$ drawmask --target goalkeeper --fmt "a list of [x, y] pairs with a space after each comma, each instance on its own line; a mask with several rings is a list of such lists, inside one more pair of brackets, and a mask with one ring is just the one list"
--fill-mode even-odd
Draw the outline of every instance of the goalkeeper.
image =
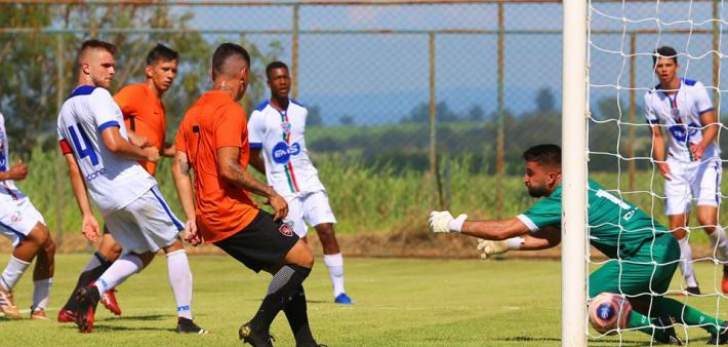
[[[589, 276], [589, 297], [593, 298], [602, 293], [625, 294], [635, 309], [630, 311], [623, 328], [633, 328], [651, 335], [659, 342], [680, 344], [671, 321], [690, 326], [700, 326], [711, 334], [708, 344], [728, 344], [728, 328], [725, 322], [675, 300], [664, 297], [677, 266], [680, 256], [680, 250], [677, 242], [666, 229], [641, 210], [606, 191], [591, 179], [588, 184], [588, 220], [591, 244], [611, 259]], [[524, 182], [531, 197], [542, 198], [524, 213], [508, 220], [467, 221], [467, 215], [462, 214], [455, 218], [447, 211], [432, 211], [429, 223], [430, 229], [437, 233], [459, 233], [484, 239], [479, 246], [487, 256], [504, 252], [511, 249], [536, 250], [555, 246], [560, 242], [561, 208], [562, 191], [561, 184], [561, 150], [559, 146], [546, 144], [533, 147], [524, 152], [523, 157], [526, 163]], [[650, 312], [650, 318], [636, 311], [645, 313]]]

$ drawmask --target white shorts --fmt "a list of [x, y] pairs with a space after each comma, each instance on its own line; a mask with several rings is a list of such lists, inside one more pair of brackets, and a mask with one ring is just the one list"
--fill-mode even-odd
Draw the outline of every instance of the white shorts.
[[326, 223], [336, 223], [336, 219], [330, 206], [328, 197], [325, 191], [315, 191], [317, 192], [302, 193], [294, 197], [287, 197], [289, 211], [285, 221], [293, 226], [294, 231], [299, 237], [303, 237], [307, 234], [308, 226], [314, 226]]
[[668, 158], [667, 161], [670, 171], [671, 180], [665, 180], [666, 210], [666, 215], [677, 215], [689, 212], [692, 202], [695, 202], [697, 206], [719, 206], [721, 197], [720, 189], [722, 170], [722, 163], [719, 157], [699, 162], [683, 162]]
[[177, 240], [177, 234], [184, 229], [183, 225], [174, 215], [156, 185], [144, 194], [121, 209], [113, 212], [106, 217], [106, 226], [114, 238], [122, 247], [124, 253], [132, 253], [156, 252], [160, 249], [170, 245]]
[[38, 210], [34, 207], [29, 198], [25, 197], [16, 200], [4, 199], [0, 200], [0, 232], [10, 239], [14, 247], [18, 245], [32, 230], [38, 223], [45, 224], [45, 220]]

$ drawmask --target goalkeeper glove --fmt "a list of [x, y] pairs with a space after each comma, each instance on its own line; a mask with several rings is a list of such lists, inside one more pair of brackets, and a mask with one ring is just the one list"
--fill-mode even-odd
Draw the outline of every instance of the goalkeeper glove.
[[432, 211], [430, 215], [429, 222], [429, 227], [432, 232], [438, 233], [457, 232], [461, 232], [463, 224], [467, 218], [467, 214], [462, 214], [455, 218], [451, 215], [449, 211]]
[[481, 258], [486, 259], [492, 256], [504, 253], [510, 250], [520, 249], [524, 241], [523, 237], [516, 237], [501, 241], [485, 240], [479, 240], [477, 248], [481, 253]]

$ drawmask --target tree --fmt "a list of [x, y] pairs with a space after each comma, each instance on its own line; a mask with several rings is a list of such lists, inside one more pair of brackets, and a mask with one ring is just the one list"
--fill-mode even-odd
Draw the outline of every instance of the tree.
[[479, 105], [473, 105], [468, 111], [468, 120], [472, 121], [477, 122], [483, 121], [485, 118], [485, 112], [481, 106]]
[[308, 126], [323, 126], [323, 119], [321, 115], [320, 106], [318, 105], [315, 105], [308, 107], [308, 114], [306, 124]]
[[355, 124], [354, 117], [350, 115], [343, 115], [339, 117], [339, 121], [341, 125], [347, 126], [351, 126]]
[[536, 98], [536, 104], [538, 112], [550, 112], [554, 110], [556, 102], [553, 93], [549, 87], [543, 87], [538, 90]]

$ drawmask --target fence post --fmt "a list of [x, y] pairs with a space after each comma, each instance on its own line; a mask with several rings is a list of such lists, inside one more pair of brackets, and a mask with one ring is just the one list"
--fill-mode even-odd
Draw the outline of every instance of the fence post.
[[[60, 248], [63, 242], [63, 209], [62, 198], [64, 194], [62, 187], [64, 187], [66, 183], [62, 173], [64, 172], [63, 167], [63, 163], [60, 156], [52, 156], [55, 158], [54, 163], [55, 170], [54, 183], [55, 196], [53, 199], [53, 204], [56, 222], [56, 233], [55, 237], [57, 245]], [[65, 80], [63, 72], [65, 65], [65, 47], [63, 33], [57, 34], [56, 70], [57, 78], [56, 84], [57, 90], [56, 97], [57, 109], [59, 112], [66, 96], [65, 87]]]
[[428, 33], [429, 43], [429, 128], [430, 156], [429, 154], [430, 168], [430, 177], [434, 180], [436, 187], [436, 191], [438, 206], [441, 210], [445, 208], [441, 181], [439, 177], [437, 148], [436, 99], [436, 50], [435, 39], [436, 37], [434, 32]]
[[504, 12], [504, 5], [502, 0], [498, 2], [498, 24], [497, 47], [497, 111], [498, 113], [496, 143], [496, 218], [502, 218], [504, 202], [503, 201], [503, 182], [505, 167], [504, 142], [504, 120], [505, 116], [504, 111], [504, 37], [505, 33]]
[[712, 57], [712, 80], [714, 88], [713, 92], [715, 97], [713, 98], [716, 108], [716, 113], [718, 117], [718, 121], [720, 121], [720, 100], [721, 96], [719, 87], [720, 83], [720, 36], [721, 32], [720, 27], [720, 16], [719, 1], [712, 1], [712, 48], [713, 52]]
[[628, 133], [628, 141], [626, 150], [626, 154], [629, 159], [628, 164], [628, 185], [631, 192], [635, 191], [636, 169], [636, 163], [634, 159], [634, 147], [636, 139], [636, 72], [636, 50], [637, 32], [630, 32], [630, 59], [629, 82], [629, 107], [628, 120], [629, 124]]
[[291, 85], [291, 94], [293, 98], [298, 98], [298, 90], [299, 50], [299, 15], [300, 5], [294, 5], [293, 8], [292, 33], [291, 65], [291, 76], [292, 80]]

